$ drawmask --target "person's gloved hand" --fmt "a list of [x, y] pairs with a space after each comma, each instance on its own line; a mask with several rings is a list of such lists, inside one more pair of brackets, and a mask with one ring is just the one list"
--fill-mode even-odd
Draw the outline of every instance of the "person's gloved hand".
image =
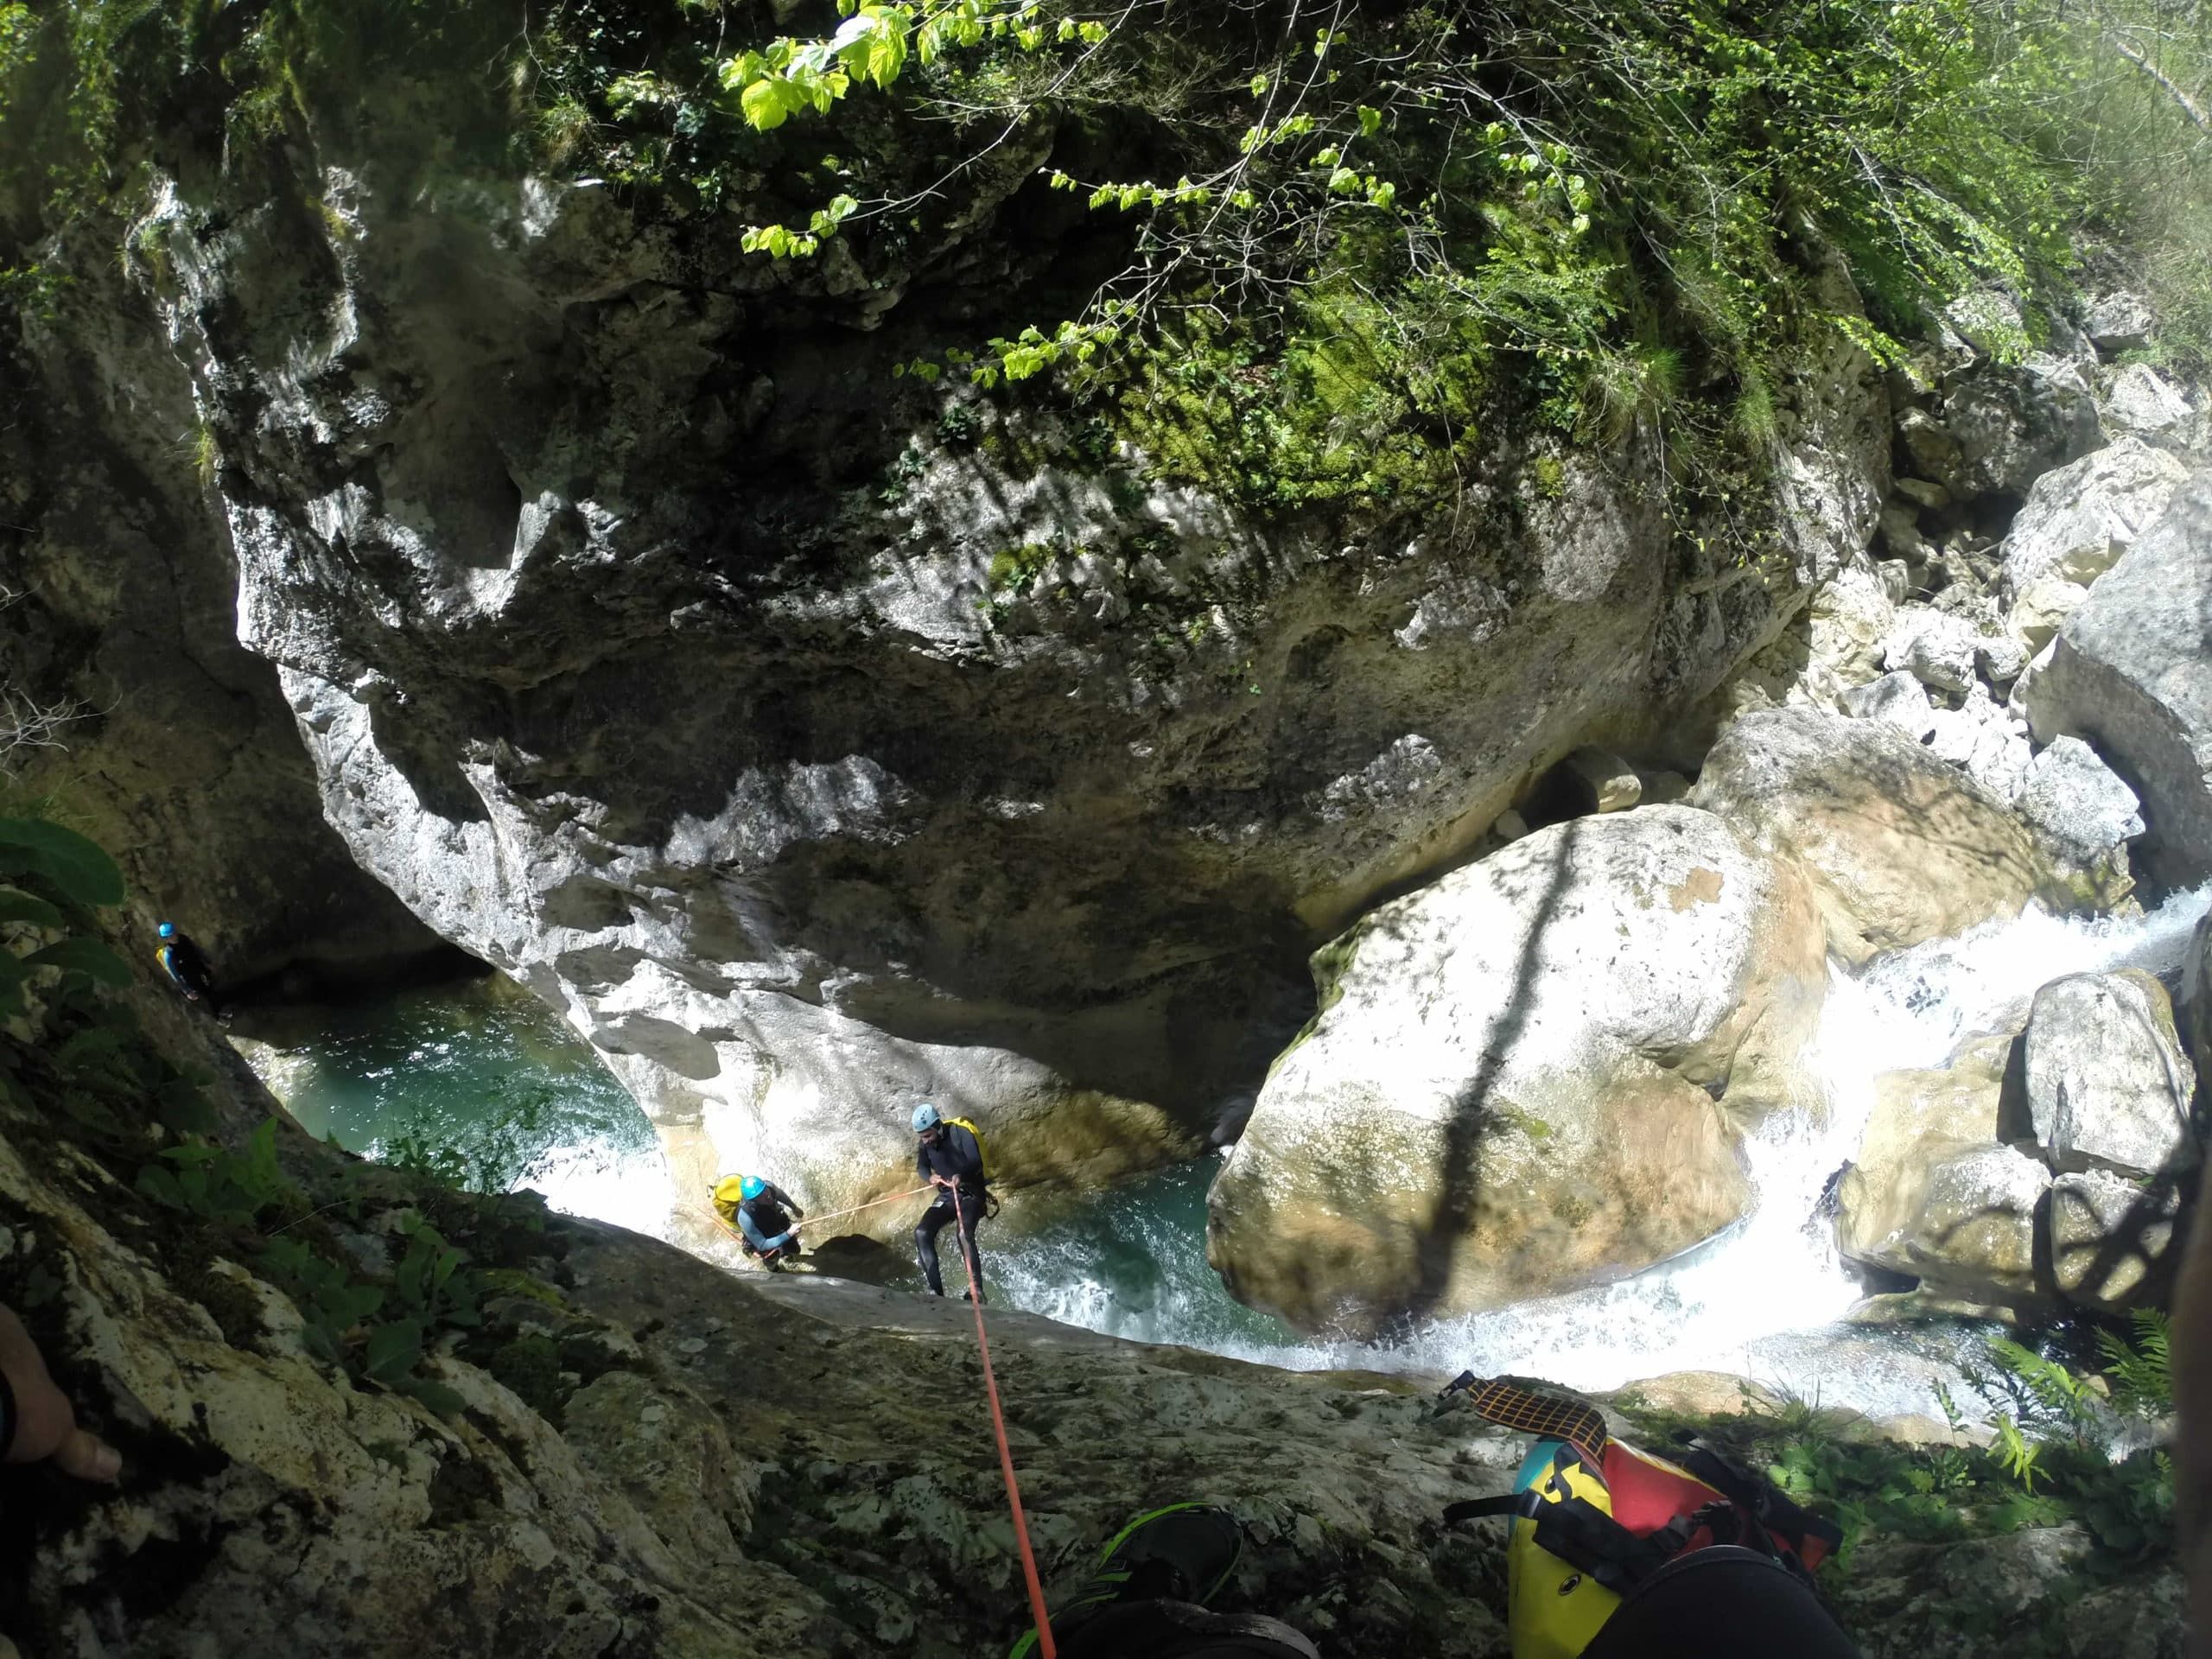
[[8, 1463], [34, 1463], [49, 1459], [64, 1472], [87, 1481], [111, 1483], [119, 1478], [121, 1454], [90, 1433], [76, 1426], [73, 1405], [53, 1381], [35, 1342], [13, 1311], [0, 1305], [0, 1372], [14, 1398], [13, 1435], [5, 1450]]

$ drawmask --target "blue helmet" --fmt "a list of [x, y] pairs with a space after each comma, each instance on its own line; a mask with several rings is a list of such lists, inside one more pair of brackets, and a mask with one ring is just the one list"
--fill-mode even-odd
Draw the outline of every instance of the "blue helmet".
[[175, 936], [176, 930], [173, 922], [163, 921], [158, 925], [157, 934], [162, 938], [168, 939]]
[[917, 1106], [912, 1113], [912, 1122], [913, 1129], [918, 1134], [925, 1133], [939, 1126], [941, 1120], [938, 1109], [931, 1103], [925, 1102]]
[[766, 1191], [766, 1183], [760, 1177], [748, 1175], [743, 1178], [740, 1185], [742, 1199], [748, 1200], [759, 1198]]

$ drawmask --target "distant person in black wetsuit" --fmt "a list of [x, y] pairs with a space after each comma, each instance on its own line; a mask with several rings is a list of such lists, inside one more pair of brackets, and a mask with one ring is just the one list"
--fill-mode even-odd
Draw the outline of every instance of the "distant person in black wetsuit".
[[915, 1109], [912, 1122], [918, 1138], [917, 1167], [918, 1177], [938, 1189], [917, 1226], [914, 1236], [919, 1263], [931, 1294], [944, 1295], [936, 1241], [939, 1231], [957, 1218], [961, 1242], [980, 1301], [982, 1274], [974, 1231], [988, 1202], [982, 1149], [975, 1135], [958, 1124], [944, 1122], [934, 1104], [925, 1103]]
[[226, 1010], [216, 995], [212, 965], [197, 944], [169, 921], [160, 922], [157, 931], [162, 942], [157, 952], [157, 960], [189, 1001], [206, 1003], [209, 1012], [219, 1020], [226, 1017]]

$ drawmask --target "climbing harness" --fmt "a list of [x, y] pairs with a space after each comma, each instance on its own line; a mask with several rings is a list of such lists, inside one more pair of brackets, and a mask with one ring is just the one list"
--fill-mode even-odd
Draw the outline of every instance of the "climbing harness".
[[1778, 1571], [1795, 1581], [1787, 1595], [1802, 1597], [1804, 1620], [1828, 1620], [1812, 1589], [1811, 1573], [1841, 1541], [1839, 1530], [1802, 1510], [1771, 1484], [1693, 1437], [1677, 1463], [1630, 1446], [1606, 1432], [1602, 1415], [1586, 1402], [1537, 1392], [1512, 1382], [1462, 1373], [1439, 1396], [1446, 1404], [1460, 1395], [1484, 1419], [1540, 1436], [1517, 1471], [1513, 1493], [1450, 1504], [1446, 1523], [1495, 1515], [1511, 1517], [1507, 1560], [1509, 1624], [1515, 1659], [1578, 1659], [1624, 1605], [1693, 1565]]
[[974, 1313], [988, 1404], [1015, 1536], [1038, 1638], [1037, 1649], [1042, 1659], [1056, 1659], [1056, 1646], [1021, 1501], [985, 1330], [981, 1289], [959, 1191], [956, 1185], [952, 1192], [963, 1264], [969, 1281], [969, 1299]]

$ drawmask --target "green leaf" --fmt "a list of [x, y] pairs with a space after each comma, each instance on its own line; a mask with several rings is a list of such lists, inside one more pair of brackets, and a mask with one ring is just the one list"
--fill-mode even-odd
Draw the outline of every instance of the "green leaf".
[[378, 1382], [389, 1384], [414, 1368], [423, 1351], [423, 1332], [421, 1321], [410, 1318], [372, 1327], [367, 1338], [365, 1358], [366, 1375]]
[[461, 1395], [443, 1383], [416, 1376], [404, 1376], [395, 1380], [391, 1385], [394, 1390], [416, 1399], [435, 1413], [446, 1417], [458, 1416], [466, 1409], [466, 1402]]
[[741, 95], [741, 108], [745, 119], [757, 130], [768, 131], [783, 124], [791, 111], [785, 100], [786, 83], [764, 78], [747, 86]]
[[80, 973], [98, 982], [120, 988], [129, 987], [132, 979], [127, 965], [106, 944], [96, 939], [79, 936], [66, 938], [29, 955], [24, 961], [28, 967], [53, 967], [66, 972]]
[[48, 927], [59, 927], [64, 925], [63, 913], [45, 900], [14, 888], [0, 888], [0, 923], [20, 922]]
[[318, 1307], [329, 1314], [332, 1325], [341, 1332], [373, 1317], [381, 1310], [385, 1300], [384, 1292], [376, 1286], [345, 1284], [331, 1289], [317, 1300]]
[[334, 1366], [343, 1366], [343, 1355], [334, 1331], [328, 1325], [309, 1319], [303, 1321], [301, 1331], [302, 1342], [310, 1354]]
[[38, 867], [56, 883], [67, 897], [89, 906], [120, 905], [125, 895], [124, 880], [116, 865], [99, 846], [79, 833], [41, 820], [0, 818], [0, 844], [29, 852]]
[[182, 1192], [173, 1172], [159, 1165], [150, 1164], [139, 1168], [135, 1185], [137, 1192], [168, 1207], [181, 1211], [187, 1207]]

